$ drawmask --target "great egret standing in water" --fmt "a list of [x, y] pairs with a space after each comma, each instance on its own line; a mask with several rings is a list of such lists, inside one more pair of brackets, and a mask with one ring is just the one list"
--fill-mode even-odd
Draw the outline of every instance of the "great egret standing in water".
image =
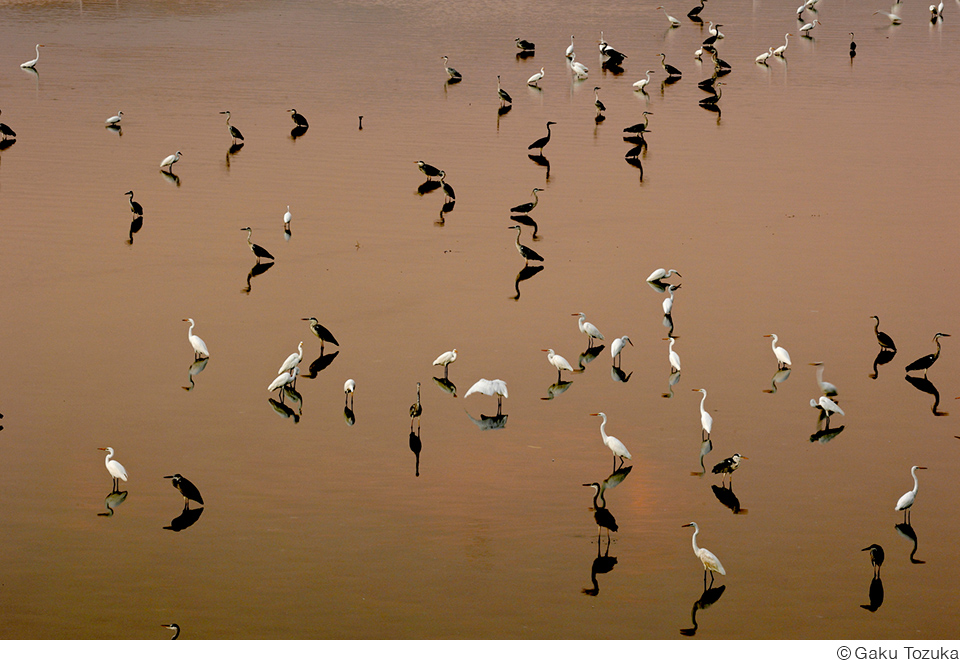
[[126, 470], [122, 464], [115, 460], [113, 460], [114, 450], [112, 447], [101, 447], [97, 450], [106, 451], [105, 464], [107, 470], [113, 479], [113, 488], [115, 492], [118, 488], [118, 480], [123, 480], [125, 483], [128, 479]]
[[662, 5], [657, 7], [658, 10], [662, 10], [667, 19], [670, 23], [672, 28], [679, 27], [681, 24], [679, 20], [672, 16], [668, 14], [665, 8]]
[[814, 19], [811, 23], [807, 23], [800, 28], [800, 32], [802, 32], [804, 37], [809, 38], [809, 32], [817, 26], [821, 22], [817, 19]]
[[286, 358], [278, 372], [280, 374], [290, 371], [300, 363], [302, 359], [303, 352], [302, 347], [304, 342], [300, 341], [298, 347], [298, 351], [293, 353]]
[[617, 469], [616, 460], [620, 458], [620, 466], [622, 466], [625, 458], [632, 459], [632, 456], [623, 443], [617, 438], [613, 436], [608, 436], [605, 431], [605, 426], [607, 422], [607, 417], [602, 411], [597, 413], [590, 413], [591, 416], [599, 416], [602, 420], [600, 430], [603, 442], [611, 451], [614, 457], [614, 469]]
[[[901, 24], [902, 20], [900, 16], [894, 13], [887, 12], [878, 10], [873, 13], [873, 15], [882, 14], [888, 18], [892, 25], [897, 25]], [[810, 24], [806, 24], [803, 29], [805, 29], [810, 26]]]
[[209, 352], [205, 343], [199, 336], [194, 335], [192, 331], [195, 325], [193, 318], [186, 318], [181, 320], [190, 323], [188, 330], [188, 339], [195, 353], [195, 359], [197, 359], [209, 357]]
[[786, 349], [781, 346], [777, 346], [778, 338], [776, 334], [768, 334], [763, 336], [767, 338], [772, 338], [771, 347], [778, 361], [778, 369], [788, 368], [792, 366], [791, 359]]
[[785, 41], [784, 45], [777, 47], [773, 52], [774, 57], [784, 57], [784, 54], [788, 46], [789, 40], [789, 36], [793, 36], [792, 33], [785, 33]]
[[122, 115], [123, 115], [122, 111], [118, 111], [117, 115], [109, 117], [105, 122], [106, 125], [115, 125], [120, 123], [122, 119]]
[[570, 314], [574, 316], [579, 316], [578, 324], [580, 332], [584, 334], [588, 337], [588, 346], [592, 346], [594, 339], [602, 340], [605, 338], [596, 326], [586, 320], [585, 314], [584, 312]]
[[162, 160], [160, 167], [162, 169], [167, 166], [168, 172], [172, 174], [172, 166], [181, 159], [182, 152], [178, 150], [175, 154], [171, 154]]
[[700, 410], [702, 430], [702, 441], [709, 440], [712, 427], [713, 417], [705, 410], [704, 403], [708, 392], [703, 388], [699, 388], [692, 391], [702, 392], [703, 396], [700, 403]]
[[574, 37], [572, 34], [571, 39], [571, 44], [567, 48], [565, 52], [565, 56], [569, 59], [574, 55]]
[[695, 530], [692, 537], [692, 545], [694, 553], [704, 566], [704, 581], [706, 584], [706, 574], [709, 570], [711, 577], [711, 585], [713, 582], [715, 572], [725, 576], [725, 570], [717, 557], [711, 552], [705, 548], [698, 547], [697, 542], [697, 536], [700, 530], [697, 522], [691, 522], [681, 527], [693, 527]]
[[654, 73], [654, 70], [647, 70], [645, 73], [646, 78], [636, 81], [633, 85], [635, 91], [643, 92], [645, 87], [650, 82], [652, 73]]
[[344, 382], [345, 402], [346, 406], [347, 402], [349, 398], [351, 405], [356, 385], [354, 379], [349, 379]]
[[529, 86], [538, 87], [538, 83], [544, 76], [544, 68], [542, 67], [540, 71], [534, 74], [528, 79], [527, 83]]
[[294, 383], [300, 371], [298, 367], [294, 366], [290, 372], [285, 371], [281, 372], [267, 388], [268, 393], [269, 392], [280, 390], [280, 398], [283, 399], [283, 388]]
[[472, 385], [468, 390], [464, 396], [467, 397], [474, 393], [482, 393], [489, 396], [498, 396], [498, 405], [497, 414], [501, 414], [502, 398], [508, 398], [507, 384], [502, 380], [498, 379], [490, 380], [482, 378]]
[[909, 509], [913, 506], [919, 487], [916, 471], [920, 469], [927, 469], [926, 467], [918, 466], [913, 466], [911, 469], [911, 475], [914, 481], [914, 488], [900, 497], [895, 507], [895, 511], [904, 511], [904, 520], [906, 521], [909, 513]]
[[36, 58], [32, 60], [25, 62], [20, 65], [21, 68], [35, 68], [36, 65], [39, 59], [39, 48], [45, 46], [42, 44], [37, 44], [35, 49], [36, 53]]
[[614, 339], [611, 344], [611, 353], [614, 363], [627, 343], [628, 343], [632, 346], [632, 342], [628, 336], [625, 335]]
[[547, 358], [551, 365], [558, 370], [558, 382], [560, 382], [562, 375], [562, 370], [573, 372], [574, 370], [567, 359], [555, 353], [554, 349], [550, 349], [542, 349], [542, 352], [547, 352]]
[[[675, 341], [675, 337], [670, 337], [669, 339], [668, 356], [671, 367], [671, 373], [675, 373], [680, 372], [681, 368], [680, 357], [673, 349]], [[665, 341], [668, 338], [664, 338]]]

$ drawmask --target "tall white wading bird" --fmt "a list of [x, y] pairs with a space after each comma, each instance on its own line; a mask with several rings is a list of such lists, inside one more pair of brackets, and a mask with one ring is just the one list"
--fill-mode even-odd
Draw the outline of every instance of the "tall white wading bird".
[[497, 415], [501, 413], [502, 398], [508, 398], [507, 386], [505, 382], [499, 379], [489, 380], [482, 378], [470, 387], [464, 396], [467, 397], [474, 393], [482, 393], [491, 396], [497, 395], [498, 399], [498, 404]]
[[672, 314], [672, 310], [674, 302], [674, 293], [676, 289], [680, 288], [681, 285], [677, 284], [675, 285], [671, 285], [667, 287], [668, 297], [664, 299], [662, 306], [664, 315], [668, 316]]
[[453, 363], [457, 358], [457, 348], [442, 354], [435, 359], [433, 363], [434, 366], [444, 366], [444, 378], [447, 378], [449, 364]]
[[942, 0], [941, 0], [938, 5], [930, 5], [929, 10], [931, 13], [931, 20], [934, 20], [938, 18], [943, 19], [943, 12], [944, 4]]
[[298, 347], [298, 351], [293, 353], [286, 358], [277, 374], [281, 374], [285, 372], [290, 371], [301, 362], [303, 354], [302, 347], [304, 342], [300, 341]]
[[558, 370], [558, 384], [561, 380], [563, 370], [573, 372], [574, 370], [567, 359], [555, 353], [554, 349], [550, 349], [542, 349], [543, 352], [547, 352], [547, 358], [551, 365]]
[[[873, 15], [881, 14], [888, 18], [888, 19], [892, 25], [897, 25], [901, 24], [902, 20], [898, 14], [889, 12], [881, 11], [878, 10], [873, 13]], [[895, 8], [898, 5], [894, 5]], [[805, 28], [808, 26], [804, 26]]]
[[838, 389], [831, 383], [823, 381], [822, 376], [824, 370], [824, 366], [822, 362], [815, 362], [810, 364], [810, 366], [817, 366], [817, 382], [819, 388], [823, 394], [829, 397], [838, 395]]
[[353, 397], [355, 390], [356, 384], [354, 379], [349, 379], [344, 382], [345, 401], [345, 405], [347, 405], [347, 401], [349, 400], [352, 406]]
[[773, 52], [774, 57], [784, 57], [784, 54], [788, 46], [790, 36], [793, 36], [792, 33], [785, 33], [785, 41], [784, 45], [777, 47]]
[[670, 23], [671, 27], [675, 28], [680, 26], [680, 21], [674, 17], [668, 14], [665, 8], [661, 5], [656, 8], [658, 10], [662, 10], [667, 19]]
[[585, 314], [584, 312], [570, 314], [574, 316], [579, 316], [579, 320], [578, 323], [580, 332], [584, 334], [588, 337], [588, 346], [592, 346], [594, 339], [604, 340], [604, 337], [597, 327], [593, 324], [585, 320]]
[[771, 346], [778, 362], [778, 369], [789, 368], [792, 366], [791, 359], [786, 349], [781, 346], [777, 346], [778, 338], [776, 334], [768, 334], [763, 337], [772, 338]]
[[284, 227], [289, 228], [290, 223], [292, 220], [292, 215], [289, 205], [287, 205], [287, 210], [284, 214], [283, 219]]
[[614, 469], [617, 470], [617, 458], [620, 458], [620, 466], [622, 466], [625, 459], [632, 459], [632, 456], [623, 443], [617, 438], [613, 436], [608, 436], [605, 431], [605, 426], [607, 422], [607, 417], [602, 411], [597, 413], [590, 413], [591, 416], [599, 416], [602, 420], [600, 430], [603, 442], [611, 451], [613, 454]]
[[646, 280], [648, 282], [655, 282], [664, 279], [668, 278], [672, 275], [675, 274], [680, 277], [683, 277], [676, 270], [672, 269], [668, 270], [661, 268], [655, 270], [650, 274]]
[[919, 488], [918, 479], [916, 474], [916, 470], [921, 469], [927, 469], [926, 467], [918, 466], [913, 466], [911, 469], [911, 475], [914, 481], [914, 488], [903, 495], [901, 497], [896, 504], [895, 511], [904, 511], [904, 521], [908, 521], [909, 509], [913, 506]]
[[[678, 373], [681, 369], [679, 356], [673, 349], [675, 341], [675, 337], [670, 337], [669, 339], [668, 356], [671, 367], [671, 373]], [[668, 338], [664, 338], [662, 339], [667, 340]]]
[[802, 36], [809, 38], [809, 32], [813, 29], [818, 25], [822, 23], [817, 19], [814, 19], [813, 21], [804, 25], [800, 28], [800, 32], [804, 34]]
[[169, 172], [172, 174], [172, 166], [181, 159], [182, 152], [178, 150], [175, 154], [172, 154], [163, 159], [160, 166], [161, 170], [162, 168], [167, 167]]
[[818, 408], [824, 410], [828, 417], [831, 414], [837, 413], [845, 417], [845, 414], [836, 402], [826, 396], [821, 396], [819, 400], [811, 399], [810, 403], [811, 407]]
[[650, 83], [653, 70], [647, 70], [645, 73], [646, 78], [636, 81], [633, 85], [635, 91], [644, 91], [645, 86]]
[[578, 80], [583, 80], [588, 77], [589, 70], [586, 66], [579, 62], [575, 60], [575, 53], [571, 55], [571, 68]]
[[117, 115], [112, 116], [105, 120], [105, 125], [115, 125], [120, 123], [122, 119], [123, 113], [122, 111], [118, 111]]
[[36, 58], [32, 60], [25, 62], [20, 65], [21, 68], [27, 68], [34, 69], [39, 59], [39, 48], [45, 46], [42, 44], [37, 44], [35, 50], [36, 54]]
[[280, 398], [283, 399], [284, 395], [283, 388], [295, 382], [300, 372], [299, 367], [294, 366], [290, 372], [284, 371], [267, 387], [267, 391], [270, 392], [280, 389]]
[[697, 542], [697, 536], [700, 530], [696, 522], [691, 522], [681, 527], [693, 527], [695, 530], [692, 537], [692, 545], [694, 553], [704, 566], [704, 582], [706, 585], [706, 575], [708, 570], [710, 572], [711, 580], [710, 584], [712, 585], [714, 578], [714, 573], [719, 573], [725, 576], [725, 570], [717, 557], [711, 552], [705, 548], [698, 547]]
[[209, 352], [205, 343], [199, 336], [194, 335], [192, 331], [195, 325], [193, 318], [186, 318], [181, 320], [190, 323], [188, 330], [188, 339], [194, 351], [196, 359], [209, 357]]
[[632, 342], [628, 336], [625, 335], [614, 339], [611, 345], [611, 354], [615, 364], [618, 357], [627, 343], [633, 346]]
[[106, 451], [105, 464], [107, 470], [113, 479], [113, 490], [118, 491], [118, 480], [123, 480], [125, 483], [128, 479], [126, 470], [122, 464], [115, 460], [113, 460], [114, 450], [112, 447], [101, 447], [97, 450]]
[[527, 84], [530, 86], [537, 87], [539, 86], [539, 82], [544, 76], [544, 69], [542, 66], [541, 69], [538, 73], [533, 74], [530, 78], [528, 78]]
[[703, 396], [700, 403], [700, 411], [702, 431], [702, 441], [709, 440], [712, 427], [713, 419], [711, 415], [705, 410], [704, 403], [708, 392], [703, 388], [699, 388], [692, 391], [702, 392]]
[[571, 43], [566, 50], [565, 55], [568, 59], [572, 59], [574, 56], [574, 37], [572, 34], [571, 39]]
[[755, 60], [757, 64], [766, 65], [766, 60], [773, 55], [773, 47], [769, 47], [768, 52], [760, 54]]

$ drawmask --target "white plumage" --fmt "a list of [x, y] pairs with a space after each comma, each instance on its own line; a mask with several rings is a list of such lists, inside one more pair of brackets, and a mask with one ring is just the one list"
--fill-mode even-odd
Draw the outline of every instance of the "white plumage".
[[679, 372], [681, 368], [680, 363], [680, 357], [673, 349], [675, 338], [671, 337], [669, 341], [668, 355], [671, 366], [671, 373]]
[[585, 313], [580, 312], [572, 314], [572, 315], [580, 317], [578, 323], [580, 332], [588, 336], [589, 343], [591, 344], [595, 338], [603, 341], [604, 337], [597, 327], [591, 323], [585, 320]]
[[302, 359], [302, 348], [303, 342], [301, 341], [298, 346], [298, 352], [293, 353], [286, 358], [278, 372], [280, 374], [291, 370], [299, 364]]
[[616, 437], [607, 435], [605, 431], [605, 426], [607, 422], [607, 418], [604, 412], [590, 413], [591, 416], [599, 416], [602, 420], [600, 430], [603, 442], [612, 452], [614, 456], [614, 463], [616, 463], [616, 459], [620, 457], [620, 464], [622, 465], [624, 459], [631, 459], [632, 457], [630, 453], [622, 442]]
[[187, 318], [182, 320], [190, 323], [188, 330], [188, 339], [195, 353], [195, 358], [204, 357], [209, 357], [209, 352], [205, 343], [199, 336], [194, 335], [192, 331], [195, 325], [193, 318]]
[[489, 380], [482, 378], [470, 387], [464, 396], [467, 397], [474, 393], [481, 393], [490, 396], [495, 395], [502, 398], [508, 398], [507, 387], [506, 383], [502, 380], [497, 379]]
[[558, 371], [558, 379], [560, 376], [560, 372], [563, 370], [573, 372], [574, 370], [567, 359], [555, 353], [554, 349], [542, 349], [543, 351], [548, 353], [547, 358], [551, 365], [555, 367]]
[[792, 364], [789, 354], [786, 349], [777, 346], [778, 338], [776, 334], [763, 335], [768, 338], [772, 338], [771, 347], [778, 361], [778, 368], [790, 367]]
[[685, 527], [694, 527], [694, 532], [692, 538], [692, 544], [693, 550], [698, 559], [702, 562], [705, 571], [711, 571], [711, 582], [712, 580], [712, 573], [716, 572], [725, 575], [725, 570], [717, 557], [711, 552], [705, 548], [700, 548], [697, 544], [697, 536], [700, 530], [696, 522], [692, 522], [682, 526]]
[[700, 410], [702, 430], [706, 435], [705, 439], [709, 439], [712, 428], [713, 417], [705, 410], [704, 404], [707, 394], [706, 390], [702, 388], [698, 389], [694, 389], [693, 391], [697, 391], [703, 394], [700, 404]]
[[921, 469], [928, 469], [920, 466], [913, 466], [911, 469], [911, 475], [914, 480], [914, 486], [913, 490], [906, 493], [899, 499], [894, 511], [907, 510], [914, 504], [916, 496], [918, 492], [918, 479], [916, 475], [916, 470]]

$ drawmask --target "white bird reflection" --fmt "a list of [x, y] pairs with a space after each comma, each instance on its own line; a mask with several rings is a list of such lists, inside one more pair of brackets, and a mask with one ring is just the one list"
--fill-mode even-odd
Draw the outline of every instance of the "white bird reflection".
[[104, 504], [107, 511], [96, 514], [99, 516], [106, 517], [110, 517], [114, 515], [114, 510], [124, 502], [128, 495], [128, 491], [118, 491], [114, 490], [105, 497]]
[[771, 379], [770, 389], [763, 390], [764, 393], [776, 393], [779, 385], [783, 384], [789, 377], [792, 369], [786, 368], [784, 369], [778, 369]]
[[182, 386], [182, 389], [191, 392], [195, 385], [194, 378], [196, 376], [204, 370], [209, 361], [209, 357], [202, 357], [196, 360], [189, 366], [188, 373], [189, 386]]

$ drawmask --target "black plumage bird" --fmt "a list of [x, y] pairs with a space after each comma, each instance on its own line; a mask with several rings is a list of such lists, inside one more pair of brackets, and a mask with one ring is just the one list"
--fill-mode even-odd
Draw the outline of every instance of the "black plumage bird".
[[605, 106], [599, 98], [598, 92], [600, 88], [599, 85], [594, 88], [595, 94], [595, 106], [597, 110], [598, 115], [602, 113], [606, 110]]
[[618, 531], [618, 525], [613, 514], [609, 512], [605, 505], [605, 501], [602, 494], [602, 489], [599, 483], [596, 482], [582, 485], [595, 488], [595, 492], [593, 500], [594, 513], [595, 521], [599, 528], [606, 528], [608, 531], [608, 536], [610, 531], [614, 532]]
[[192, 500], [202, 505], [204, 504], [202, 497], [198, 489], [192, 482], [178, 474], [163, 477], [172, 480], [172, 484], [181, 494], [184, 498], [185, 509], [189, 507], [189, 501]]
[[884, 550], [879, 544], [873, 544], [861, 550], [863, 551], [868, 551], [875, 572], [875, 576], [879, 576], [880, 568], [882, 566], [884, 559]]
[[534, 141], [534, 142], [529, 145], [528, 149], [539, 149], [541, 156], [543, 148], [547, 145], [551, 138], [551, 131], [550, 126], [557, 123], [549, 120], [546, 124], [547, 130], [547, 135]]
[[536, 188], [536, 187], [532, 189], [532, 194], [534, 198], [534, 201], [519, 205], [511, 208], [511, 213], [526, 214], [530, 213], [538, 204], [538, 199], [537, 192], [544, 191], [544, 189]]
[[440, 179], [441, 183], [441, 187], [445, 195], [445, 199], [452, 201], [456, 200], [455, 199], [455, 192], [451, 185], [445, 181], [445, 173], [442, 169], [439, 174]]
[[318, 320], [314, 317], [301, 318], [301, 320], [309, 321], [310, 329], [315, 336], [321, 341], [321, 351], [323, 348], [324, 342], [328, 342], [334, 345], [339, 346], [337, 341], [329, 330], [318, 322]]
[[519, 253], [525, 260], [525, 266], [530, 260], [537, 261], [544, 261], [543, 257], [541, 256], [535, 251], [528, 247], [521, 244], [520, 241], [521, 229], [520, 224], [508, 227], [510, 229], [516, 229], [518, 233], [516, 240], [516, 246]]
[[235, 127], [230, 124], [230, 111], [223, 111], [219, 114], [226, 114], [226, 123], [228, 127], [229, 131], [234, 143], [238, 140], [242, 142], [244, 138], [241, 132]]
[[11, 127], [4, 123], [0, 122], [0, 137], [15, 138], [16, 134]]
[[133, 200], [133, 190], [125, 192], [124, 194], [129, 196], [129, 201], [130, 209], [133, 214], [138, 217], [142, 217], [143, 213], [143, 209], [142, 205], [137, 202]]
[[247, 241], [251, 250], [257, 258], [257, 263], [259, 263], [261, 258], [275, 259], [266, 249], [265, 249], [259, 245], [253, 243], [251, 239], [252, 234], [252, 230], [250, 227], [241, 228], [242, 231], [247, 231]]
[[894, 342], [890, 336], [883, 332], [879, 331], [879, 319], [876, 315], [869, 317], [875, 320], [875, 332], [878, 343], [883, 351], [884, 350], [896, 352], [896, 347]]
[[704, 8], [704, 4], [706, 0], [700, 0], [700, 5], [691, 9], [687, 14], [688, 17], [695, 20], [699, 20], [699, 16]]
[[715, 106], [719, 101], [722, 95], [722, 89], [719, 87], [725, 83], [719, 81], [715, 83], [716, 93], [699, 101], [700, 106]]
[[659, 55], [662, 61], [662, 66], [667, 74], [668, 78], [679, 78], [682, 76], [682, 72], [674, 66], [670, 65], [665, 62], [665, 53], [660, 53]]
[[305, 117], [297, 112], [296, 109], [291, 109], [287, 111], [291, 113], [291, 117], [297, 127], [307, 128], [309, 125]]
[[623, 130], [624, 133], [634, 133], [639, 134], [645, 132], [647, 129], [648, 123], [647, 116], [654, 113], [647, 111], [643, 111], [644, 121], [625, 128]]
[[535, 50], [535, 44], [531, 42], [524, 40], [520, 38], [516, 38], [515, 42], [518, 48], [523, 51], [531, 51]]
[[748, 458], [737, 453], [735, 453], [732, 457], [725, 459], [714, 466], [712, 470], [713, 474], [720, 474], [724, 475], [731, 474], [731, 480], [732, 478], [732, 474], [740, 465], [741, 460]]
[[161, 628], [162, 627], [175, 631], [175, 633], [171, 640], [175, 640], [179, 637], [181, 630], [179, 625], [175, 623], [171, 623], [169, 624], [161, 624]]
[[941, 347], [939, 339], [942, 337], [949, 337], [949, 334], [937, 332], [933, 339], [937, 345], [937, 352], [920, 358], [906, 366], [905, 371], [907, 372], [923, 370], [925, 376], [927, 370], [936, 362], [939, 357]]
[[511, 95], [501, 88], [500, 83], [501, 79], [499, 74], [497, 77], [498, 81], [498, 96], [501, 102], [501, 106], [506, 105], [512, 104], [512, 99]]

